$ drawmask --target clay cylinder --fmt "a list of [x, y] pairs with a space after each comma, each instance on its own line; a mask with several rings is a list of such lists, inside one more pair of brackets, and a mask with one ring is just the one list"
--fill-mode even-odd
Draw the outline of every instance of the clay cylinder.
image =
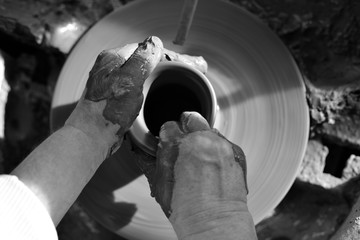
[[129, 132], [132, 139], [141, 149], [152, 155], [156, 155], [156, 147], [158, 142], [157, 138], [161, 127], [166, 121], [178, 121], [182, 112], [187, 111], [195, 111], [200, 113], [208, 122], [211, 127], [215, 120], [217, 106], [215, 92], [210, 82], [204, 74], [188, 65], [176, 62], [162, 62], [157, 66], [149, 77], [145, 82], [143, 91], [144, 97], [143, 105], [138, 117], [135, 121]]

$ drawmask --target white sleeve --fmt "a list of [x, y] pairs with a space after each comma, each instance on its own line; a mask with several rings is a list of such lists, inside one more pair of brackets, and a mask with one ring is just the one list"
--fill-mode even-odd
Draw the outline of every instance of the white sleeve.
[[15, 176], [9, 175], [0, 175], [0, 239], [17, 240], [58, 240], [56, 229], [47, 210], [41, 202], [32, 191]]

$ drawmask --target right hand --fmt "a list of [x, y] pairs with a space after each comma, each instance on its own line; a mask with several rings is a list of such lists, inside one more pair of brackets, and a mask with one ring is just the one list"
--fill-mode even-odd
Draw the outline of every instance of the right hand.
[[[210, 128], [207, 122], [200, 114], [193, 112], [187, 112], [182, 114], [180, 122], [168, 122], [163, 125], [160, 132], [160, 139], [156, 159], [156, 164], [146, 166], [145, 173], [149, 180], [152, 194], [160, 205], [174, 227], [179, 239], [203, 239], [207, 238], [214, 239], [235, 239], [234, 236], [238, 236], [237, 239], [243, 235], [245, 239], [256, 239], [253, 221], [247, 207], [246, 161], [243, 151], [236, 145], [230, 142], [217, 131]], [[221, 229], [221, 236], [215, 234]]]

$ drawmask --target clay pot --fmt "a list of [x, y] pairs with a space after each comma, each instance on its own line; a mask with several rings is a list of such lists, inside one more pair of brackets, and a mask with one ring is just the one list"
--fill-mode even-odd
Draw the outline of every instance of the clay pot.
[[145, 81], [143, 90], [144, 98], [143, 106], [138, 116], [130, 130], [130, 135], [135, 143], [144, 151], [154, 156], [156, 152], [157, 138], [162, 124], [168, 121], [178, 121], [181, 113], [185, 111], [195, 111], [200, 113], [208, 122], [211, 127], [214, 124], [217, 107], [217, 102], [214, 90], [210, 82], [203, 73], [188, 65], [176, 62], [161, 62], [155, 69], [148, 79]]

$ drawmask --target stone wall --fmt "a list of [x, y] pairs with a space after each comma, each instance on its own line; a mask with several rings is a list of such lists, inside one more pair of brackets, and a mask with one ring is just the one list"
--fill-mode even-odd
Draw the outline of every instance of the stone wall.
[[[360, 192], [359, 182], [360, 162], [360, 89], [360, 3], [356, 0], [323, 0], [313, 1], [279, 0], [230, 0], [260, 17], [283, 41], [292, 53], [302, 71], [307, 89], [307, 98], [311, 119], [310, 137], [307, 150], [298, 178], [287, 195], [271, 216], [256, 226], [259, 238], [265, 240], [329, 239], [340, 226]], [[0, 172], [6, 173], [10, 171], [39, 143], [48, 136], [49, 113], [52, 94], [60, 70], [71, 48], [78, 38], [93, 24], [115, 8], [129, 1], [105, 0], [88, 0], [65, 1], [45, 0], [0, 0], [0, 54], [4, 60], [5, 78], [9, 87], [2, 89], [2, 96], [9, 91], [4, 116], [0, 116], [5, 125], [5, 137], [1, 136]], [[58, 227], [59, 238], [63, 240], [76, 239], [123, 239], [107, 231], [88, 216], [76, 203], [70, 210]], [[76, 29], [60, 35], [59, 31], [66, 26], [71, 26]]]

